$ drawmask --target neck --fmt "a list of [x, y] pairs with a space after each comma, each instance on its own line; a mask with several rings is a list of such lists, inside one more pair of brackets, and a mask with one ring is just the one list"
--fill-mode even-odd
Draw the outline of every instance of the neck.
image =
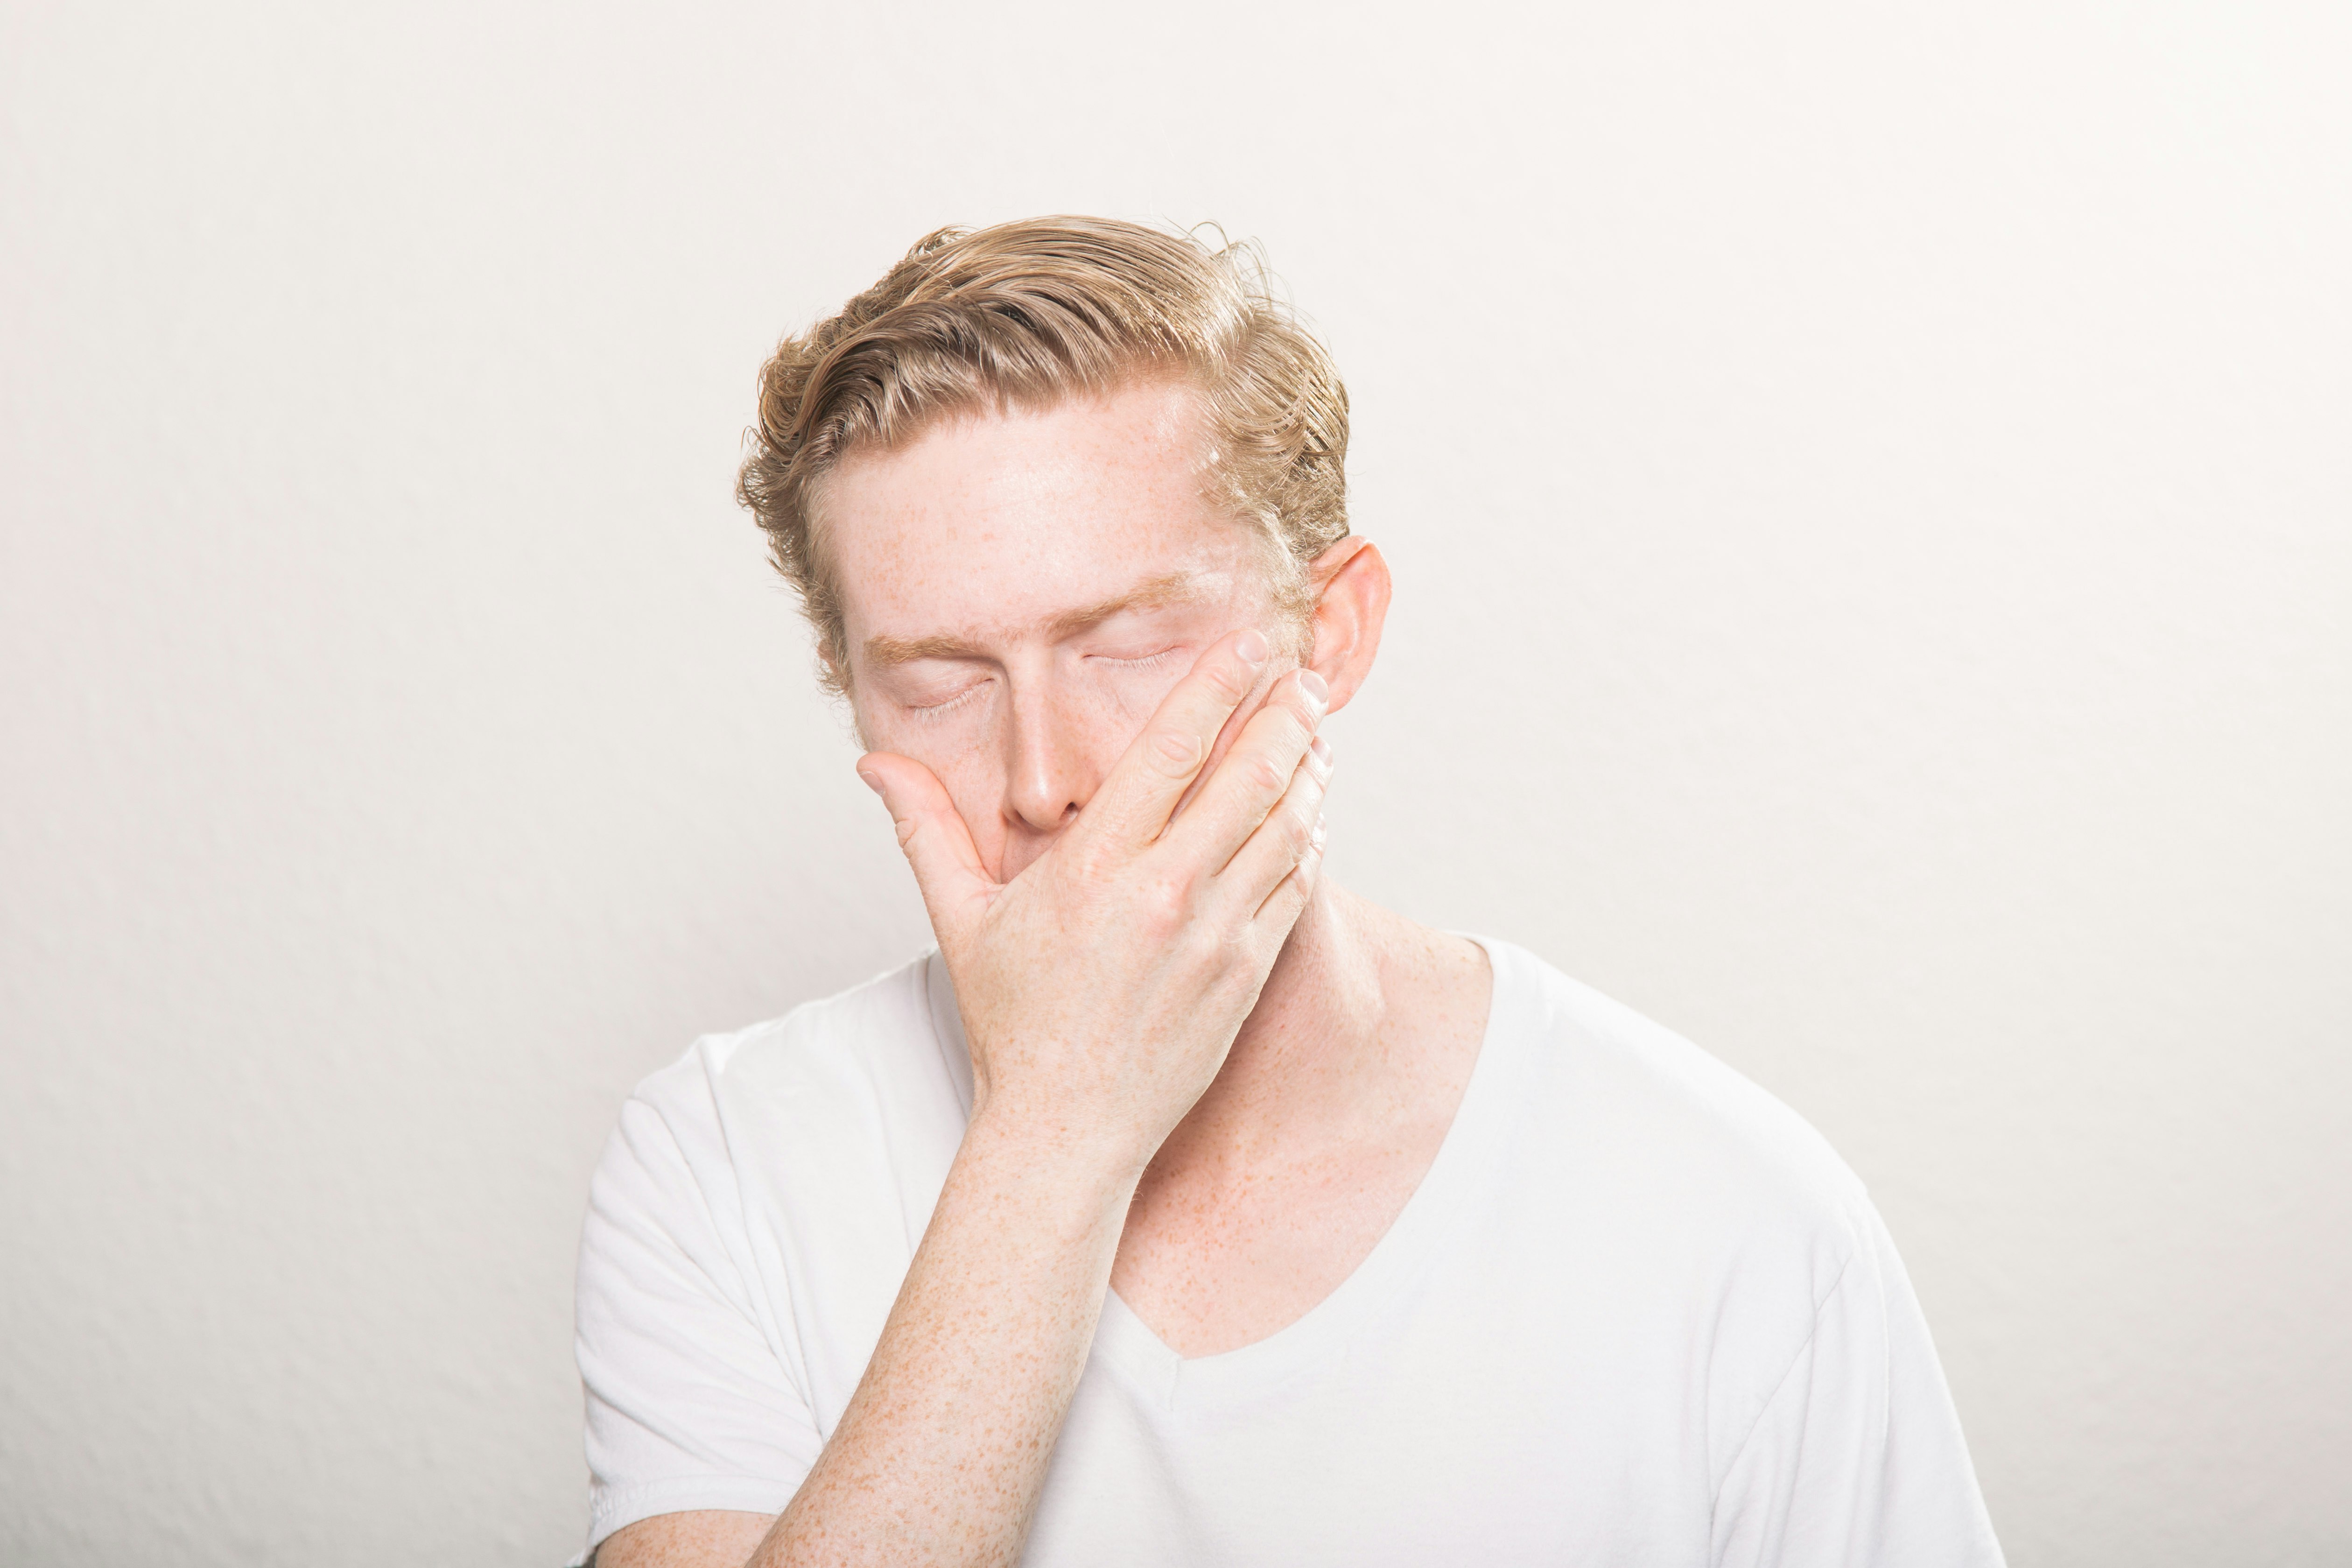
[[1153, 1164], [1256, 1165], [1352, 1138], [1378, 1124], [1384, 1112], [1383, 1029], [1391, 1006], [1383, 982], [1389, 956], [1406, 923], [1325, 880], [1318, 884], [1212, 1086], [1170, 1136]]

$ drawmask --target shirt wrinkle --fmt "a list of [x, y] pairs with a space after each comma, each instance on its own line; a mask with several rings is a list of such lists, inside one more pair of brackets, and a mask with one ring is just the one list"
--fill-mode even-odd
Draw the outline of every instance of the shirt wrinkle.
[[1835, 1300], [1854, 1262], [1864, 1249], [1859, 1241], [1852, 1247], [1828, 1289], [1813, 1307], [1811, 1323], [1767, 1396], [1758, 1408], [1748, 1429], [1716, 1479], [1710, 1501], [1710, 1513], [1719, 1507], [1722, 1487], [1734, 1472], [1763, 1421], [1779, 1400], [1819, 1336], [1822, 1316], [1830, 1303]]
[[[727, 1282], [711, 1274], [710, 1265], [693, 1249], [680, 1245], [678, 1251], [708, 1282], [718, 1296], [740, 1310], [749, 1303], [749, 1281], [728, 1240], [726, 1227], [721, 1225], [702, 1180], [667, 1116], [655, 1107], [638, 1100], [654, 1117], [676, 1155], [679, 1168], [686, 1171], [696, 1208], [716, 1247], [717, 1252], [735, 1276], [734, 1289], [730, 1291]], [[724, 1116], [715, 1116], [723, 1140], [725, 1135]], [[730, 1158], [730, 1172], [737, 1169]]]

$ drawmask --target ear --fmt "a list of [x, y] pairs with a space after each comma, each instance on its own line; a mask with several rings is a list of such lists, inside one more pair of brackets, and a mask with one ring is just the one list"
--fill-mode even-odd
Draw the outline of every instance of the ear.
[[1324, 679], [1329, 689], [1328, 711], [1337, 711], [1349, 700], [1370, 673], [1378, 648], [1391, 593], [1391, 577], [1381, 554], [1369, 540], [1349, 535], [1325, 550], [1307, 569], [1317, 599], [1311, 620], [1313, 641], [1309, 667]]

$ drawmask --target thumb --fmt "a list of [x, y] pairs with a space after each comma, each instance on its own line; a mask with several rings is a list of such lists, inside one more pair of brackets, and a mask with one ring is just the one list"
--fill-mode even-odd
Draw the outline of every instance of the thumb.
[[986, 873], [969, 831], [942, 784], [927, 767], [904, 756], [878, 752], [863, 756], [856, 766], [860, 776], [879, 795], [894, 820], [900, 847], [908, 858], [936, 931], [944, 945], [959, 940], [963, 931], [985, 910], [1000, 886]]

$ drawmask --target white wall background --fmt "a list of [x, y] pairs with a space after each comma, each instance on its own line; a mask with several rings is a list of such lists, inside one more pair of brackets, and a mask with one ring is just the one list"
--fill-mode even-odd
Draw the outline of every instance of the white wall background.
[[930, 226], [1064, 209], [1202, 220], [1260, 238], [1350, 374], [1359, 526], [1389, 549], [1402, 589], [1381, 673], [1340, 726], [1334, 867], [1358, 888], [1424, 919], [1510, 936], [1697, 1038], [1811, 1116], [1875, 1186], [1935, 1323], [1994, 1515], [2019, 1567], [2352, 1562], [2352, 12], [2330, 4], [1471, 7], [620, 7], [26, 5], [0, 8], [0, 1560], [11, 1564], [555, 1564], [583, 1518], [570, 1279], [586, 1175], [626, 1088], [688, 1042], [864, 978], [920, 942], [920, 913], [730, 485], [756, 366], [778, 332], [837, 304]]

